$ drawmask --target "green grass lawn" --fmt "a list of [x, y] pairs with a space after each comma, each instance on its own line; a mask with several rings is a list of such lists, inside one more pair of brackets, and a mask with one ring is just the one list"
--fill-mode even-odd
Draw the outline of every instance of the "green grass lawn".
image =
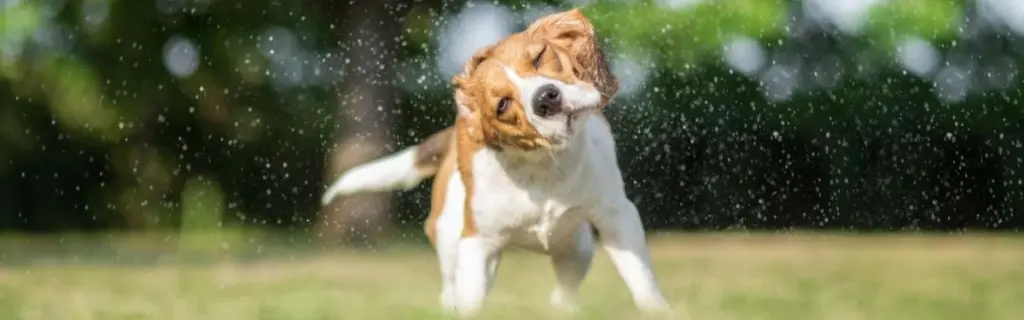
[[[0, 240], [0, 319], [444, 319], [438, 308], [439, 278], [433, 254], [428, 248], [404, 245], [375, 251], [267, 249], [257, 246], [254, 254], [189, 260], [175, 254], [180, 245], [160, 246], [177, 240], [133, 240], [114, 237], [103, 246], [65, 239], [46, 244], [30, 239]], [[650, 245], [665, 296], [675, 305], [680, 318], [711, 319], [1018, 319], [1024, 312], [1024, 237], [997, 235], [990, 236], [770, 234], [712, 233], [708, 234], [651, 236]], [[505, 255], [494, 290], [486, 303], [483, 319], [529, 319], [574, 318], [550, 309], [546, 303], [554, 278], [545, 257], [512, 250]], [[638, 318], [624, 285], [602, 251], [583, 287], [584, 312], [576, 319], [631, 319]], [[211, 252], [225, 252], [247, 242], [242, 238], [223, 242]]]

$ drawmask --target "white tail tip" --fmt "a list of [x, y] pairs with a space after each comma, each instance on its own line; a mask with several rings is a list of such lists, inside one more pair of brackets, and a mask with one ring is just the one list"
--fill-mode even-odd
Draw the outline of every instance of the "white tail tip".
[[432, 169], [421, 168], [416, 165], [417, 149], [414, 145], [397, 153], [383, 158], [359, 165], [350, 169], [343, 174], [326, 190], [321, 199], [321, 205], [327, 205], [336, 197], [361, 192], [374, 192], [395, 190], [399, 189], [406, 190], [413, 188], [420, 182], [434, 173]]

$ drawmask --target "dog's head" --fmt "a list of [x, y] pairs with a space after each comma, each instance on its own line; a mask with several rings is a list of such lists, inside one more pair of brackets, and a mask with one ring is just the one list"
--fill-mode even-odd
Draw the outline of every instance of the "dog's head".
[[612, 74], [592, 25], [579, 9], [573, 9], [568, 11], [553, 14], [540, 18], [528, 27], [524, 32], [540, 38], [545, 39], [553, 44], [566, 49], [578, 64], [579, 79], [592, 84], [602, 93], [601, 107], [607, 105], [617, 92], [620, 86]]
[[461, 116], [471, 121], [480, 132], [474, 135], [483, 142], [501, 147], [525, 150], [563, 148], [575, 135], [585, 118], [600, 111], [618, 91], [618, 84], [611, 75], [601, 52], [591, 24], [577, 9], [542, 17], [522, 32], [512, 35], [496, 44], [479, 50], [467, 63], [462, 73], [454, 77], [455, 99]]

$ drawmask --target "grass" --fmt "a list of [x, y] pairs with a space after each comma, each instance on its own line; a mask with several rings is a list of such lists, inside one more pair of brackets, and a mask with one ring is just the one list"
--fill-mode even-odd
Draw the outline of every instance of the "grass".
[[[439, 278], [432, 251], [425, 247], [399, 246], [373, 252], [341, 250], [258, 249], [259, 254], [188, 260], [171, 249], [156, 250], [161, 242], [110, 238], [105, 247], [64, 239], [63, 244], [29, 240], [0, 240], [0, 319], [446, 319], [438, 310]], [[713, 233], [707, 234], [652, 236], [650, 245], [664, 293], [680, 314], [700, 319], [1017, 319], [1024, 309], [1024, 238], [997, 235], [973, 236], [900, 235], [756, 234]], [[584, 314], [572, 317], [547, 308], [546, 299], [554, 281], [552, 272], [544, 257], [513, 250], [505, 255], [494, 291], [488, 299], [482, 319], [637, 319], [629, 294], [604, 253], [599, 253], [583, 288]], [[222, 243], [221, 250], [230, 251], [244, 241]]]

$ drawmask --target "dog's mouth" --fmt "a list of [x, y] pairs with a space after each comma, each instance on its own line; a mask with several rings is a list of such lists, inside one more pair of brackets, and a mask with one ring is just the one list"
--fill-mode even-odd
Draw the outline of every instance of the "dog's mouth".
[[566, 127], [568, 132], [571, 133], [573, 132], [573, 122], [578, 120], [582, 117], [588, 113], [599, 111], [599, 107], [585, 107], [583, 108], [579, 108], [567, 113], [566, 116]]

